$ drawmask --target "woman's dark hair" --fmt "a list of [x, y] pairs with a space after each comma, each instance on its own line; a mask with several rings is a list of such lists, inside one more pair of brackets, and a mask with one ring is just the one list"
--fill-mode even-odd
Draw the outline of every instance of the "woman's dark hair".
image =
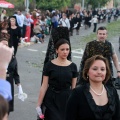
[[0, 31], [3, 30], [7, 29], [9, 26], [7, 21], [2, 21], [4, 22], [0, 22]]
[[0, 120], [4, 119], [3, 118], [6, 114], [7, 112], [8, 114], [8, 103], [0, 94]]
[[0, 32], [0, 42], [4, 40], [5, 41], [9, 42], [10, 36], [8, 33], [4, 33]]
[[68, 44], [70, 46], [69, 42], [65, 39], [62, 39], [58, 40], [55, 44], [55, 49], [58, 49], [60, 45], [61, 46], [63, 44]]
[[96, 56], [92, 56], [92, 57], [87, 59], [85, 63], [85, 65], [83, 71], [83, 78], [88, 81], [87, 77], [89, 76], [87, 75], [89, 70], [92, 65], [96, 60], [100, 60], [104, 62], [106, 66], [106, 76], [104, 81], [102, 82], [106, 83], [109, 79], [111, 74], [108, 62], [108, 60], [101, 55], [94, 55]]

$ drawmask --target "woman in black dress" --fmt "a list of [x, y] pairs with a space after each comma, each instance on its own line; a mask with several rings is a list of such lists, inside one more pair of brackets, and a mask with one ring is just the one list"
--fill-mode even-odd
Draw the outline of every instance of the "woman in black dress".
[[15, 16], [12, 16], [10, 19], [10, 20], [8, 31], [9, 35], [10, 33], [10, 39], [9, 44], [10, 48], [12, 45], [14, 48], [14, 55], [16, 55], [18, 46], [20, 42], [21, 36], [21, 31], [17, 24]]
[[79, 31], [81, 26], [82, 18], [82, 16], [80, 16], [80, 13], [77, 13], [75, 20], [75, 24], [77, 24], [76, 31], [76, 35], [79, 35]]
[[109, 65], [107, 59], [100, 55], [96, 55], [92, 57], [87, 59], [83, 70], [83, 77], [87, 82], [85, 85], [81, 86], [78, 87], [73, 90], [68, 100], [68, 101], [66, 109], [66, 119], [64, 120], [120, 120], [120, 106], [119, 97], [115, 88], [107, 85], [106, 84], [110, 77], [110, 70]]
[[59, 40], [55, 45], [57, 56], [58, 57], [52, 60], [47, 63], [46, 62], [43, 72], [43, 80], [42, 85], [40, 89], [39, 97], [38, 99], [37, 108], [41, 107], [41, 106], [43, 103], [46, 108], [44, 115], [45, 115], [45, 119], [43, 120], [65, 120], [65, 110], [67, 101], [71, 91], [71, 89], [75, 88], [76, 84], [77, 76], [77, 68], [76, 64], [68, 60], [67, 59], [68, 56], [70, 52], [70, 46], [68, 41], [63, 39], [61, 40]]
[[[18, 87], [20, 84], [20, 80], [18, 72], [17, 61], [15, 56], [12, 56], [12, 58], [8, 66], [6, 76], [6, 80], [10, 83], [11, 87], [12, 96], [12, 100], [9, 101], [9, 112], [15, 111], [14, 110], [14, 80], [15, 82], [15, 83]], [[9, 37], [10, 37], [8, 33], [1, 33], [0, 31], [0, 42], [1, 42], [6, 45], [8, 46], [8, 41]]]
[[[17, 60], [15, 56], [13, 55], [11, 60], [8, 66], [5, 67], [7, 67], [6, 74], [6, 80], [10, 83], [11, 87], [12, 100], [9, 101], [9, 109], [8, 113], [9, 113], [13, 111], [14, 111], [14, 81], [15, 83], [18, 87], [19, 92], [18, 95], [22, 95], [23, 91], [22, 92], [22, 88], [20, 84], [20, 78], [18, 73], [18, 69]], [[7, 29], [6, 31], [6, 27], [7, 24], [4, 25], [6, 26], [1, 27], [0, 28], [0, 42], [3, 43], [3, 44], [8, 46], [9, 38], [10, 40], [10, 34], [9, 36]]]

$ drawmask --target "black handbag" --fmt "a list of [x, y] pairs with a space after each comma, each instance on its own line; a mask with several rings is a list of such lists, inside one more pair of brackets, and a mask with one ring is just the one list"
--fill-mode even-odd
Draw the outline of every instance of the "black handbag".
[[116, 78], [114, 78], [114, 85], [116, 89], [120, 89], [120, 78], [118, 77]]

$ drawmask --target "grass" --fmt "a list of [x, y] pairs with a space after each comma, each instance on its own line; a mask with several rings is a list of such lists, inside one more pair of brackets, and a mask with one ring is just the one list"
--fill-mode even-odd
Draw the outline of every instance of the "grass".
[[[120, 36], [120, 20], [116, 21], [114, 21], [110, 23], [107, 24], [106, 27], [108, 31], [108, 40], [114, 37], [115, 36]], [[92, 40], [95, 40], [96, 38], [96, 33], [91, 33], [91, 34], [82, 38], [81, 41], [84, 41], [86, 43]]]
[[108, 30], [108, 39], [113, 38], [115, 36], [120, 36], [120, 20], [116, 21], [115, 21], [111, 23], [106, 26]]

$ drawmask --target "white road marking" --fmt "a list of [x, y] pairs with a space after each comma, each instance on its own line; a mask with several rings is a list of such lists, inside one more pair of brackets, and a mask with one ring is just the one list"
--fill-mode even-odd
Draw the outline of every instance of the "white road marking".
[[82, 54], [83, 54], [84, 50], [83, 52], [83, 49], [76, 49], [71, 51], [73, 52], [71, 53]]
[[[113, 61], [112, 62], [113, 64]], [[119, 63], [120, 65], [120, 62]]]
[[27, 49], [30, 51], [37, 52], [39, 50], [31, 49]]
[[44, 53], [46, 53], [46, 51], [41, 51]]
[[79, 56], [72, 56], [75, 58], [80, 58], [81, 59], [83, 57]]
[[14, 96], [18, 96], [18, 92], [17, 94], [14, 94]]

